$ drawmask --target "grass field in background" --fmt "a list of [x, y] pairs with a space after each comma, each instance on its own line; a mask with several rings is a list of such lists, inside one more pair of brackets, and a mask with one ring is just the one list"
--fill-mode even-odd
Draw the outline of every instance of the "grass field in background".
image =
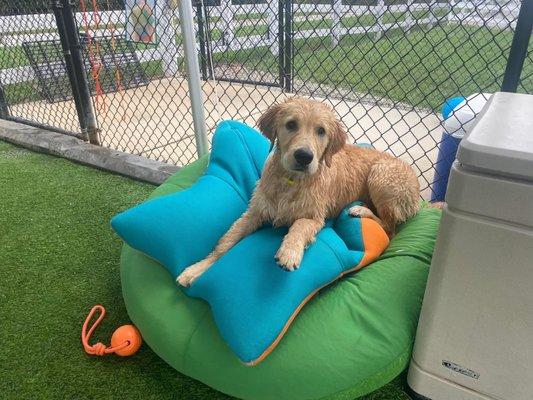
[[[480, 90], [492, 92], [499, 89], [505, 68], [508, 49], [512, 41], [513, 31], [495, 29], [449, 25], [413, 29], [406, 33], [402, 30], [392, 30], [377, 41], [372, 34], [343, 36], [338, 45], [333, 47], [330, 36], [295, 40], [293, 66], [295, 79], [331, 87], [336, 87], [361, 93], [366, 93], [419, 107], [438, 110], [445, 99], [459, 94], [467, 95]], [[266, 45], [247, 50], [231, 51], [213, 54], [215, 62], [226, 64], [241, 64], [249, 71], [261, 71], [277, 77], [279, 70], [279, 57], [271, 53]], [[6, 85], [5, 92], [10, 104], [39, 99], [39, 89], [35, 82]], [[27, 65], [28, 60], [20, 47], [0, 48], [0, 68]], [[243, 40], [249, 36], [267, 34], [267, 25], [261, 22], [261, 13], [247, 19], [258, 24], [238, 26], [235, 32], [236, 40]], [[295, 33], [313, 29], [329, 29], [333, 23], [330, 19], [296, 21], [293, 25]], [[343, 27], [372, 26], [377, 22], [372, 14], [341, 18]], [[160, 60], [142, 63], [147, 75], [154, 80], [164, 75]], [[524, 66], [522, 89], [533, 90], [533, 61], [530, 57]], [[383, 17], [382, 23], [398, 22], [405, 17], [405, 13], [390, 13]], [[418, 10], [413, 12], [416, 18], [428, 17], [428, 10]], [[223, 34], [218, 28], [212, 30], [212, 40], [219, 40]], [[444, 17], [445, 10], [438, 9], [434, 11], [440, 19]], [[142, 44], [136, 44], [137, 49], [155, 48]]]
[[[491, 92], [499, 90], [507, 59], [507, 51], [501, 51], [509, 48], [513, 33], [496, 29], [445, 26], [437, 28], [428, 28], [410, 31], [407, 35], [392, 32], [376, 41], [372, 35], [362, 35], [344, 36], [338, 46], [332, 47], [330, 37], [294, 41], [294, 79], [309, 82], [346, 89], [361, 93], [367, 93], [420, 107], [438, 110], [445, 99], [460, 94], [467, 95], [480, 90]], [[248, 70], [257, 70], [278, 74], [278, 59], [266, 47], [214, 55], [217, 61], [223, 63], [229, 61], [242, 63]], [[527, 77], [522, 83], [523, 87], [533, 89], [533, 59], [524, 64], [523, 77]]]
[[[234, 17], [236, 22], [235, 36], [241, 38], [253, 35], [264, 35], [268, 33], [268, 25], [266, 14], [256, 13], [239, 14]], [[21, 46], [0, 47], [0, 69], [12, 68], [20, 66], [29, 65], [29, 61], [26, 56]], [[333, 24], [330, 13], [321, 15], [314, 13], [314, 17], [321, 17], [317, 19], [301, 20], [294, 20], [294, 31], [331, 28]], [[371, 13], [367, 13], [359, 16], [348, 16], [340, 18], [340, 25], [344, 27], [367, 26], [375, 25], [377, 18]], [[403, 21], [406, 15], [406, 12], [385, 12], [382, 16], [381, 22], [386, 24]], [[216, 22], [221, 21], [221, 17], [210, 17], [209, 21], [211, 25], [211, 39], [216, 40], [220, 39], [222, 35], [221, 30], [216, 27]], [[48, 33], [56, 33], [57, 29], [31, 29], [27, 30], [12, 31], [9, 35], [14, 35]], [[413, 18], [418, 19], [427, 18], [429, 15], [427, 10], [422, 12], [418, 10], [412, 12]], [[124, 28], [124, 24], [104, 25], [102, 24], [98, 27], [103, 31], [114, 28], [117, 29]], [[179, 28], [179, 21], [176, 21], [176, 43], [181, 44], [182, 40]], [[139, 43], [133, 45], [139, 50], [147, 48], [153, 48], [156, 46]], [[246, 21], [253, 22], [251, 25], [242, 25]], [[432, 12], [437, 16], [440, 9], [437, 9]], [[296, 16], [306, 17], [304, 14], [297, 13]], [[90, 28], [96, 28], [95, 24]]]

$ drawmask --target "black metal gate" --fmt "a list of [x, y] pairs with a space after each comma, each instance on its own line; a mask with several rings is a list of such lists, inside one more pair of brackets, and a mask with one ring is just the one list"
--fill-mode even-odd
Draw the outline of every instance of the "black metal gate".
[[[7, 119], [53, 130], [87, 139], [88, 133], [87, 117], [83, 107], [84, 102], [79, 91], [83, 89], [83, 78], [75, 78], [75, 45], [67, 36], [72, 26], [65, 18], [67, 9], [63, 6], [71, 4], [59, 0], [44, 2], [34, 2], [19, 0], [13, 0], [0, 8], [0, 80], [0, 118]], [[52, 98], [61, 99], [61, 93], [67, 93], [76, 100], [76, 107], [64, 107], [52, 104], [48, 101]]]
[[[241, 26], [232, 26], [232, 29], [225, 30], [225, 15], [226, 9], [220, 5], [220, 1], [194, 0], [197, 23], [201, 73], [204, 80], [216, 78], [216, 80], [270, 87], [278, 87], [287, 91], [291, 91], [292, 73], [292, 0], [280, 0], [275, 2], [257, 3], [257, 12], [248, 11], [248, 15], [253, 17], [243, 21]], [[219, 16], [212, 11], [222, 9]], [[264, 15], [275, 16], [267, 20]], [[269, 45], [265, 46], [266, 41]]]

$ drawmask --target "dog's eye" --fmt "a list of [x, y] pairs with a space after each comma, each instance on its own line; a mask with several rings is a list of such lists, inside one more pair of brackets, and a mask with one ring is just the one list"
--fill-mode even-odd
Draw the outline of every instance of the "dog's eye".
[[320, 136], [324, 136], [325, 134], [326, 133], [324, 128], [323, 127], [319, 127], [317, 130], [317, 134]]
[[291, 120], [286, 123], [286, 128], [289, 130], [296, 130], [298, 126], [297, 122], [293, 120]]

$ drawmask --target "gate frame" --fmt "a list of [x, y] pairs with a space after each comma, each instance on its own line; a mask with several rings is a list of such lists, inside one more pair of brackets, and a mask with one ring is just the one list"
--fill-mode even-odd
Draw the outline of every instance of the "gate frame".
[[501, 88], [501, 91], [508, 92], [512, 92], [516, 93], [519, 85], [524, 63], [527, 56], [528, 49], [530, 38], [533, 32], [533, 0], [522, 0], [515, 30], [509, 54], [507, 61], [506, 68]]
[[92, 103], [88, 81], [85, 70], [82, 52], [82, 48], [79, 41], [75, 18], [70, 0], [52, 0], [52, 7], [56, 21], [64, 58], [77, 113], [82, 134], [91, 144], [100, 145], [99, 131]]
[[292, 48], [293, 35], [292, 26], [292, 0], [279, 0], [278, 5], [278, 75], [278, 82], [266, 82], [249, 79], [245, 79], [218, 77], [213, 76], [214, 69], [211, 62], [212, 56], [210, 45], [211, 41], [210, 36], [208, 19], [209, 17], [207, 6], [203, 7], [201, 0], [195, 0], [198, 32], [198, 36], [200, 51], [200, 64], [202, 75], [204, 81], [212, 79], [219, 81], [230, 82], [268, 87], [273, 87], [280, 88], [285, 91], [290, 92], [292, 85], [292, 57], [293, 53]]

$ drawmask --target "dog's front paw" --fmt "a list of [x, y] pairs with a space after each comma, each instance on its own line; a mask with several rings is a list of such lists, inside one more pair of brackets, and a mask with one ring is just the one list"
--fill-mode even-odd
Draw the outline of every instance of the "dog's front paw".
[[282, 245], [277, 252], [275, 256], [278, 265], [284, 269], [288, 271], [292, 271], [297, 270], [299, 266], [303, 256], [303, 251], [296, 249], [290, 247], [282, 244]]
[[209, 268], [210, 264], [207, 260], [203, 260], [188, 267], [178, 276], [176, 280], [178, 284], [184, 287], [189, 287], [198, 277], [202, 275], [205, 270]]
[[368, 208], [364, 206], [356, 205], [358, 206], [353, 206], [348, 210], [348, 214], [353, 217], [357, 217], [364, 218], [366, 217], [369, 218], [373, 216], [373, 212]]

